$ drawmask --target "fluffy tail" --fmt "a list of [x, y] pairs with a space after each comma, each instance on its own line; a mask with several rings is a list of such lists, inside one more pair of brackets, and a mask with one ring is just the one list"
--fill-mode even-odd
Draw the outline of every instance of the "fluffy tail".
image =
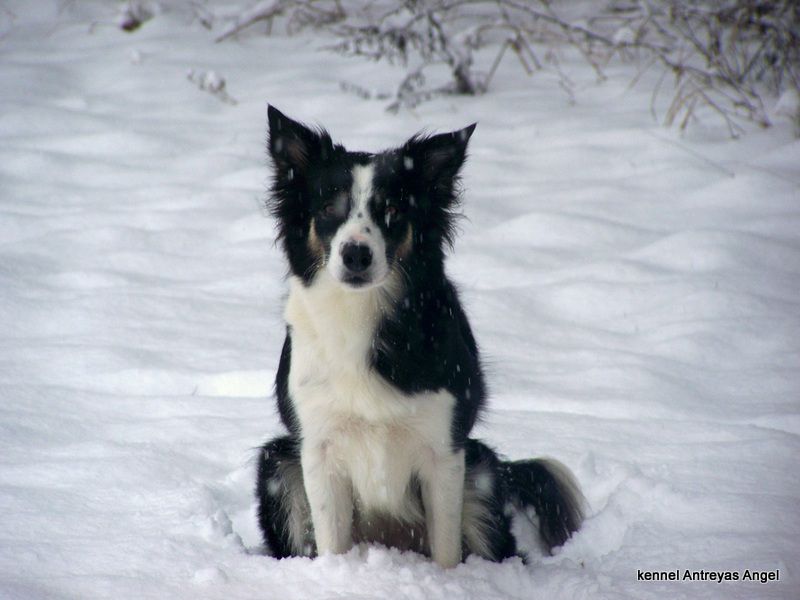
[[527, 517], [532, 522], [536, 522], [530, 512], [531, 508], [536, 512], [540, 536], [550, 554], [555, 547], [563, 545], [575, 531], [579, 529], [583, 520], [585, 500], [572, 474], [566, 466], [552, 459], [534, 459], [501, 463], [500, 469], [506, 488], [507, 500], [512, 503], [519, 512]]

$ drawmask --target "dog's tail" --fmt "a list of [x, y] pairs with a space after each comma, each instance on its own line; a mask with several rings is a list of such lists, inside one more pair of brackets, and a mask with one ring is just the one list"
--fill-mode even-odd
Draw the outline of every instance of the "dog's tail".
[[500, 468], [501, 476], [505, 484], [507, 500], [535, 526], [538, 520], [538, 528], [541, 539], [548, 552], [552, 554], [553, 549], [564, 544], [580, 527], [584, 517], [585, 500], [573, 475], [566, 466], [552, 459], [532, 459], [501, 463]]

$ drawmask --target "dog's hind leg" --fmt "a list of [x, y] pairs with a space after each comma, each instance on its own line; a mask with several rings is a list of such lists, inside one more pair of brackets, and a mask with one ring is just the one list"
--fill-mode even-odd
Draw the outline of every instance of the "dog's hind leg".
[[539, 537], [544, 550], [549, 553], [556, 547], [564, 544], [581, 525], [585, 501], [573, 476], [565, 466], [553, 459], [539, 459], [502, 462], [493, 450], [478, 440], [468, 439], [465, 444], [466, 458], [463, 523], [465, 550], [490, 560], [499, 561], [515, 555], [526, 556], [514, 534], [515, 516], [521, 516], [537, 528]]
[[299, 442], [290, 436], [276, 438], [267, 443], [261, 448], [258, 463], [256, 494], [258, 505], [258, 517], [265, 544], [272, 555], [278, 558], [303, 555], [310, 556], [315, 555], [315, 547], [309, 507], [304, 487], [299, 451]]
[[502, 463], [492, 449], [478, 440], [467, 439], [465, 445], [466, 468], [464, 490], [463, 521], [463, 541], [466, 553], [478, 555], [487, 560], [500, 561], [518, 554], [516, 542], [511, 526], [511, 517], [505, 506], [505, 486], [500, 473]]

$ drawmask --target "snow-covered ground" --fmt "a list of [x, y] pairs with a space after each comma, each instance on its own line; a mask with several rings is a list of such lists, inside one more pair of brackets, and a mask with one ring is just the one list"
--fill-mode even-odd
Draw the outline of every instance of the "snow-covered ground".
[[[628, 87], [634, 66], [611, 68], [603, 85], [577, 64], [577, 104], [571, 107], [548, 74], [530, 80], [508, 59], [484, 98], [438, 100], [392, 117], [380, 104], [340, 93], [341, 79], [389, 90], [396, 74], [379, 65], [338, 58], [316, 50], [322, 43], [312, 37], [250, 36], [221, 44], [185, 14], [165, 12], [130, 35], [113, 25], [120, 3], [45, 1], [0, 3], [0, 598], [299, 598], [464, 599], [535, 598], [800, 598], [800, 146], [786, 120], [731, 142], [724, 126], [709, 119], [682, 137], [651, 120], [649, 86]], [[489, 415], [478, 433], [512, 458], [551, 454], [573, 468], [592, 507], [584, 527], [556, 556], [495, 564], [473, 559], [448, 572], [419, 557], [377, 547], [359, 548], [342, 557], [275, 561], [261, 550], [252, 501], [254, 447], [280, 430], [270, 394], [282, 338], [283, 266], [263, 204], [268, 173], [264, 145], [267, 100], [295, 118], [323, 124], [352, 148], [374, 150], [397, 144], [421, 128], [445, 130], [479, 121], [465, 173], [466, 216], [448, 271], [458, 281], [488, 364], [493, 393]], [[778, 570], [781, 581], [768, 583], [638, 582], [636, 570]], [[186, 79], [188, 69], [224, 76], [235, 104], [222, 102]]]

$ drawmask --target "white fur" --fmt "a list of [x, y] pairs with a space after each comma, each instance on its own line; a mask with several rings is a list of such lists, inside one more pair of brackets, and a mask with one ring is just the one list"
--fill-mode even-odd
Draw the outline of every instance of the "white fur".
[[352, 515], [355, 500], [366, 509], [384, 511], [402, 520], [413, 520], [416, 516], [408, 513], [407, 488], [414, 474], [420, 479], [432, 556], [441, 566], [452, 567], [461, 560], [461, 525], [464, 479], [464, 451], [452, 452], [450, 431], [455, 398], [444, 390], [407, 396], [382, 379], [368, 364], [375, 329], [382, 315], [393, 302], [401, 284], [398, 276], [392, 272], [383, 285], [358, 292], [346, 289], [326, 270], [320, 271], [308, 288], [298, 278], [292, 276], [285, 317], [291, 328], [292, 352], [289, 386], [302, 431], [301, 464], [319, 553], [340, 553], [352, 546]]
[[464, 493], [463, 518], [463, 530], [464, 538], [471, 551], [483, 557], [489, 557], [493, 555], [489, 543], [489, 535], [488, 530], [491, 526], [492, 516], [489, 511], [487, 500], [493, 493], [494, 481], [493, 476], [486, 467], [478, 464], [468, 476], [469, 485], [465, 486]]
[[333, 278], [342, 281], [348, 273], [343, 263], [341, 251], [346, 243], [356, 243], [368, 246], [372, 252], [373, 262], [365, 274], [370, 282], [364, 289], [380, 285], [390, 273], [386, 257], [386, 245], [380, 230], [373, 221], [369, 209], [369, 202], [373, 192], [372, 182], [374, 174], [374, 165], [356, 165], [352, 170], [353, 182], [351, 192], [352, 204], [347, 221], [340, 226], [331, 242], [331, 253], [326, 266]]
[[[309, 533], [306, 525], [308, 518], [309, 510], [305, 496], [295, 492], [303, 486], [303, 478], [301, 468], [295, 461], [281, 461], [278, 465], [280, 475], [276, 479], [284, 485], [279, 491], [283, 496], [283, 501], [287, 505], [289, 518], [287, 525], [289, 540], [296, 554], [310, 555]], [[270, 489], [269, 483], [267, 492], [272, 493], [274, 488]]]

